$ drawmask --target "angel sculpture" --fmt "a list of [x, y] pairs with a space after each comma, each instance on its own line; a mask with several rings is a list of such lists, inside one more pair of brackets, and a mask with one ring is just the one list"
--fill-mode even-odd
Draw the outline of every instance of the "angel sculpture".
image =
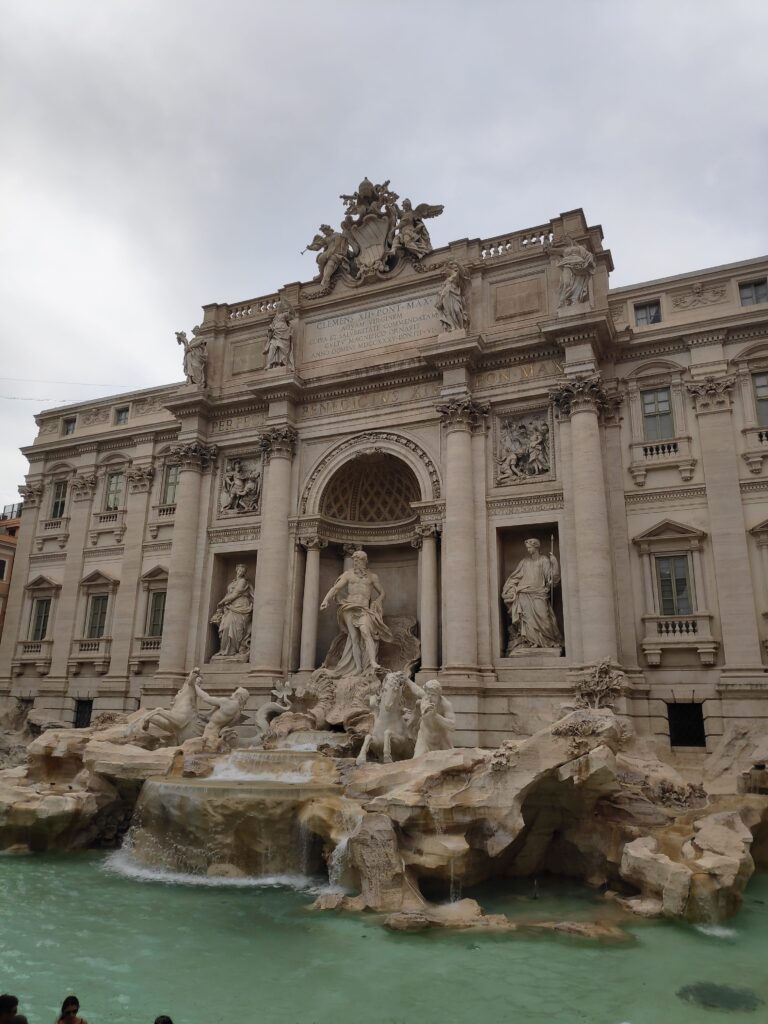
[[414, 209], [410, 200], [405, 198], [402, 207], [395, 207], [399, 218], [396, 237], [393, 246], [393, 253], [402, 252], [413, 256], [420, 260], [433, 251], [431, 240], [424, 219], [435, 217], [441, 215], [444, 209], [443, 205], [420, 204]]
[[435, 308], [445, 332], [467, 329], [469, 322], [469, 318], [465, 308], [464, 289], [467, 279], [466, 271], [461, 268], [458, 263], [452, 262], [447, 265], [446, 277], [435, 302]]
[[206, 386], [206, 363], [207, 359], [206, 340], [198, 337], [199, 328], [195, 327], [192, 331], [193, 338], [190, 342], [185, 331], [176, 332], [177, 343], [184, 346], [183, 367], [187, 383], [192, 383], [204, 387]]
[[296, 316], [295, 310], [285, 299], [281, 299], [278, 304], [276, 313], [267, 331], [267, 344], [263, 351], [267, 355], [266, 368], [281, 367], [286, 367], [290, 370], [294, 369], [292, 350], [292, 343], [293, 321]]
[[348, 229], [351, 223], [351, 216], [349, 213], [341, 227], [341, 231], [334, 231], [328, 224], [323, 224], [306, 249], [319, 253], [316, 259], [319, 272], [319, 279], [322, 290], [328, 287], [335, 272], [347, 259], [351, 243]]

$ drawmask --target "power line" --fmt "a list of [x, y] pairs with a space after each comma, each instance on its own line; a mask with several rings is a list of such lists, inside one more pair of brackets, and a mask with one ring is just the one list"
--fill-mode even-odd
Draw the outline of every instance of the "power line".
[[124, 387], [124, 384], [102, 384], [91, 382], [82, 382], [64, 381], [40, 379], [5, 377], [0, 377], [0, 381], [6, 381], [30, 383], [57, 384], [72, 386], [86, 386], [97, 387], [114, 388]]

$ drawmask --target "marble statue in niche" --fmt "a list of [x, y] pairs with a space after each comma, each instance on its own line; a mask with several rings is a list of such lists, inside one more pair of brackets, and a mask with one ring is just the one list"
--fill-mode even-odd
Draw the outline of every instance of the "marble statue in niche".
[[550, 245], [550, 249], [561, 252], [557, 264], [560, 271], [559, 308], [589, 302], [589, 283], [596, 270], [596, 263], [593, 255], [586, 247], [567, 236], [564, 244]]
[[552, 549], [548, 554], [541, 554], [541, 543], [537, 538], [525, 540], [526, 555], [505, 582], [501, 595], [509, 615], [510, 633], [507, 649], [507, 656], [529, 649], [562, 649], [563, 639], [553, 609], [553, 591], [560, 581], [560, 569]]
[[183, 367], [187, 383], [195, 384], [202, 387], [206, 387], [207, 342], [203, 339], [198, 337], [200, 327], [194, 327], [192, 331], [193, 339], [189, 341], [185, 331], [176, 332], [177, 343], [184, 347]]
[[540, 413], [505, 418], [500, 424], [500, 434], [496, 459], [498, 467], [496, 483], [502, 486], [535, 478], [549, 473], [551, 469], [551, 439], [547, 413]]
[[227, 461], [223, 477], [220, 513], [255, 513], [259, 511], [261, 494], [262, 468], [261, 458], [251, 458], [235, 457]]
[[213, 657], [217, 659], [228, 658], [244, 661], [248, 659], [250, 649], [254, 592], [252, 584], [246, 577], [247, 568], [241, 564], [236, 567], [235, 578], [228, 584], [224, 597], [218, 602], [216, 610], [210, 622], [218, 628], [220, 649]]
[[367, 554], [361, 549], [352, 554], [352, 568], [341, 574], [323, 599], [319, 609], [325, 610], [334, 597], [338, 601], [338, 625], [347, 637], [341, 656], [333, 670], [334, 676], [359, 675], [374, 672], [381, 667], [378, 662], [378, 646], [380, 641], [392, 642], [392, 635], [383, 618], [383, 603], [385, 592], [377, 575], [369, 571]]
[[285, 299], [281, 299], [278, 304], [277, 311], [267, 331], [267, 344], [264, 349], [266, 357], [266, 368], [285, 367], [290, 370], [294, 369], [292, 346], [293, 322], [297, 315], [293, 308]]
[[468, 278], [466, 272], [457, 262], [450, 262], [445, 269], [445, 279], [438, 293], [435, 303], [435, 308], [445, 332], [464, 330], [469, 326], [469, 317], [466, 309], [465, 288]]

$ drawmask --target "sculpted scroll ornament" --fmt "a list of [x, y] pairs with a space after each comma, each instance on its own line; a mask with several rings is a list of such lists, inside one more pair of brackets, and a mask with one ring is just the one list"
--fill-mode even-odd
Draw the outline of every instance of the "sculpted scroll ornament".
[[220, 513], [257, 513], [260, 506], [262, 480], [261, 458], [249, 459], [237, 457], [227, 460], [223, 476]]
[[718, 303], [726, 300], [726, 285], [713, 285], [706, 287], [698, 282], [693, 284], [689, 290], [673, 295], [672, 304], [674, 308], [684, 310]]
[[550, 435], [549, 426], [546, 414], [510, 416], [502, 420], [496, 461], [498, 466], [496, 483], [503, 486], [548, 474], [551, 470]]

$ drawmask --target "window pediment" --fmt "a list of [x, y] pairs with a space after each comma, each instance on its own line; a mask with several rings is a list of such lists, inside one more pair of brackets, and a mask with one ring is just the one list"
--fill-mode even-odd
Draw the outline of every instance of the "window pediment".
[[57, 591], [61, 589], [61, 584], [43, 575], [39, 575], [25, 585], [26, 591]]
[[158, 565], [145, 572], [141, 577], [141, 581], [144, 583], [163, 582], [168, 580], [168, 568]]
[[80, 582], [81, 588], [90, 590], [93, 589], [101, 589], [110, 592], [115, 591], [120, 581], [99, 570], [95, 570], [83, 578]]
[[679, 548], [688, 549], [700, 546], [701, 541], [707, 536], [705, 532], [693, 527], [667, 519], [632, 538], [634, 543], [642, 548], [651, 549], [669, 548], [670, 545], [675, 545]]

